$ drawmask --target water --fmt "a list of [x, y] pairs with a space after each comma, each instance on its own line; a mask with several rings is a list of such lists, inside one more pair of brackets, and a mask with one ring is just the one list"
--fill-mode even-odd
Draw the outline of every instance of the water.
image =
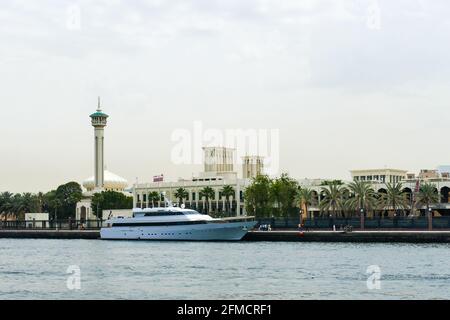
[[[0, 239], [0, 299], [315, 299], [450, 299], [450, 262], [449, 245], [377, 244], [312, 243], [243, 243], [143, 242], [114, 242], [90, 240], [18, 240]], [[81, 290], [68, 290], [67, 285], [67, 268], [73, 265], [79, 266], [81, 273]], [[368, 276], [366, 270], [369, 265], [378, 265], [381, 269], [380, 289], [369, 290], [366, 283]]]

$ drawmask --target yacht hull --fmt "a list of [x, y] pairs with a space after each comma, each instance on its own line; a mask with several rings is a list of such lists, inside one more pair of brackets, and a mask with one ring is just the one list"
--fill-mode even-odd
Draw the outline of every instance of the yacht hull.
[[242, 240], [246, 233], [256, 225], [256, 221], [243, 221], [241, 222], [217, 223], [213, 223], [194, 225], [166, 226], [143, 226], [123, 227], [119, 226], [110, 228], [102, 228], [100, 233], [103, 240], [140, 240], [171, 241], [169, 240], [178, 241], [237, 241]]

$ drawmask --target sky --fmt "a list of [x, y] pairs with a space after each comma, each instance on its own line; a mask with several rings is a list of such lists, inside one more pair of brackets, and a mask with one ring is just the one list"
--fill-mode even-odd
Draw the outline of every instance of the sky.
[[[0, 191], [23, 192], [48, 191], [67, 181], [81, 182], [94, 174], [94, 140], [89, 115], [96, 110], [98, 95], [102, 98], [103, 111], [110, 115], [105, 132], [105, 155], [107, 169], [133, 182], [150, 182], [153, 176], [163, 173], [169, 181], [190, 177], [202, 168], [196, 161], [179, 164], [173, 158], [177, 133], [193, 133], [199, 123], [204, 131], [251, 130], [255, 132], [276, 132], [272, 156], [279, 160], [273, 174], [285, 172], [296, 178], [326, 178], [349, 179], [351, 169], [392, 167], [413, 172], [450, 163], [449, 133], [450, 102], [450, 3], [445, 0], [424, 1], [418, 0], [178, 0], [171, 1], [157, 0], [73, 0], [2, 0], [0, 6]], [[196, 153], [204, 141], [191, 141]]]

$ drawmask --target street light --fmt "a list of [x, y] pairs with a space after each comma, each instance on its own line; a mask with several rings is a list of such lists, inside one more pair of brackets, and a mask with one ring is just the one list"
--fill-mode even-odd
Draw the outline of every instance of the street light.
[[303, 209], [300, 209], [300, 217], [299, 222], [300, 222], [299, 226], [299, 230], [302, 226], [303, 222]]
[[55, 219], [56, 227], [56, 231], [58, 231], [58, 223], [57, 212], [57, 208], [55, 205]]
[[365, 221], [364, 220], [365, 216], [365, 212], [364, 208], [361, 208], [360, 211], [360, 218], [361, 224], [360, 226], [361, 230], [364, 230]]
[[428, 230], [431, 231], [432, 229], [432, 208], [430, 207], [428, 207]]

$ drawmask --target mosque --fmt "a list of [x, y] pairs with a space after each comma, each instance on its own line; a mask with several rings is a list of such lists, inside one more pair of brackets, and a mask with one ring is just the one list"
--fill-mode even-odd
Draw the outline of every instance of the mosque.
[[91, 115], [90, 114], [91, 123], [94, 128], [95, 145], [94, 154], [94, 176], [84, 180], [82, 184], [85, 190], [81, 201], [77, 203], [76, 210], [76, 220], [97, 220], [97, 219], [92, 210], [92, 198], [94, 194], [103, 192], [104, 191], [110, 191], [121, 192], [128, 196], [132, 197], [132, 194], [126, 190], [129, 184], [127, 180], [105, 169], [104, 158], [104, 130], [107, 124], [108, 115], [102, 112], [100, 98], [99, 98], [97, 111]]

